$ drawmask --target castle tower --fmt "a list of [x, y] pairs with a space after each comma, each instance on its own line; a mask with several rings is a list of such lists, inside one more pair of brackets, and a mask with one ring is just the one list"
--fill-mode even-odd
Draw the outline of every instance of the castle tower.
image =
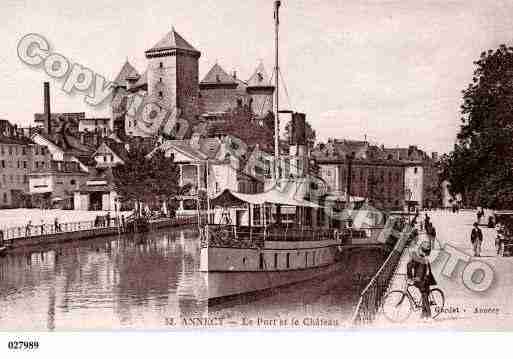
[[201, 53], [197, 50], [172, 28], [156, 45], [144, 52], [148, 61], [147, 75], [148, 87], [148, 96], [151, 101], [160, 105], [171, 111], [179, 108], [183, 113], [182, 118], [190, 121], [194, 119], [197, 112], [195, 104], [199, 95], [198, 62]]
[[275, 88], [271, 83], [262, 62], [260, 62], [255, 71], [248, 81], [247, 86], [247, 92], [251, 97], [251, 108], [254, 113], [259, 116], [265, 116], [269, 112], [273, 112], [273, 95]]

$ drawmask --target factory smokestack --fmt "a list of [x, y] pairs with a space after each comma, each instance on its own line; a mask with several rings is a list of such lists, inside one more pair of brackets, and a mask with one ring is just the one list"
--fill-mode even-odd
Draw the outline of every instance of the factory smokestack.
[[44, 123], [46, 133], [51, 135], [52, 129], [51, 117], [50, 98], [50, 87], [49, 82], [44, 82], [44, 115], [45, 125]]

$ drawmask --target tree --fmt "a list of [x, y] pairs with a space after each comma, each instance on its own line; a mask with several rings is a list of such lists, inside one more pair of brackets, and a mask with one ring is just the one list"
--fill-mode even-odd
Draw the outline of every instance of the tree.
[[476, 68], [471, 84], [463, 91], [463, 103], [461, 107], [462, 119], [462, 124], [454, 150], [445, 157], [442, 162], [442, 174], [451, 184], [450, 190], [452, 194], [461, 193], [464, 203], [468, 205], [479, 205], [488, 207], [505, 208], [513, 206], [513, 74], [513, 48], [502, 45], [497, 49], [482, 53], [479, 60], [475, 62]]
[[[316, 133], [308, 121], [305, 122], [306, 130], [306, 138], [309, 148], [313, 148], [316, 138]], [[290, 120], [286, 125], [284, 131], [284, 138], [287, 142], [287, 144], [290, 140], [290, 138], [292, 130], [292, 120]]]
[[151, 204], [166, 202], [172, 203], [173, 198], [180, 195], [188, 190], [188, 186], [183, 187], [179, 186], [179, 169], [172, 157], [166, 157], [163, 150], [157, 149], [151, 153], [151, 156], [142, 148], [138, 146], [132, 146], [128, 152], [126, 160], [124, 164], [113, 168], [113, 176], [115, 188], [119, 195], [126, 200]]

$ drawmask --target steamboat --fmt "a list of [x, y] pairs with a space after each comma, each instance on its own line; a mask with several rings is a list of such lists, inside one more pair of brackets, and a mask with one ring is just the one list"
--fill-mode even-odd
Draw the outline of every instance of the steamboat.
[[[349, 228], [339, 230], [330, 225], [331, 219], [324, 215], [324, 208], [315, 203], [291, 197], [279, 189], [273, 189], [267, 192], [259, 194], [243, 194], [226, 190], [213, 200], [214, 208], [212, 215], [215, 223], [206, 225], [203, 230], [200, 264], [200, 270], [208, 273], [208, 299], [210, 306], [241, 295], [252, 295], [269, 290], [327, 275], [341, 269], [342, 247], [355, 237], [366, 238], [368, 234], [363, 230], [356, 230]], [[297, 186], [297, 181], [289, 181], [287, 185]]]

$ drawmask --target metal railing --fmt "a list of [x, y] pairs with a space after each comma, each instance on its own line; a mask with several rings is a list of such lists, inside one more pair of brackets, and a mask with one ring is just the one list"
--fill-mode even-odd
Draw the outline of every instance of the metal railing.
[[59, 223], [60, 224], [34, 224], [22, 226], [10, 227], [3, 229], [3, 237], [5, 241], [9, 241], [23, 239], [29, 239], [33, 237], [38, 237], [40, 236], [74, 232], [102, 228], [118, 228], [118, 222], [116, 218], [111, 218], [110, 223], [94, 221], [83, 221]]
[[396, 245], [377, 272], [364, 289], [361, 294], [352, 318], [352, 324], [355, 326], [359, 326], [371, 323], [375, 318], [382, 305], [382, 301], [388, 289], [391, 280], [397, 268], [397, 266], [404, 251], [405, 246], [400, 239]]
[[[15, 240], [23, 240], [38, 237], [89, 230], [106, 229], [117, 229], [121, 232], [124, 232], [122, 225], [121, 220], [115, 217], [111, 217], [108, 224], [105, 216], [100, 216], [95, 220], [87, 221], [67, 222], [55, 224], [35, 224], [11, 227], [0, 229], [0, 246], [4, 242], [11, 242]], [[151, 223], [166, 222], [166, 225], [175, 226], [189, 225], [196, 224], [198, 220], [197, 216], [178, 216], [174, 218], [165, 218], [149, 222]]]

